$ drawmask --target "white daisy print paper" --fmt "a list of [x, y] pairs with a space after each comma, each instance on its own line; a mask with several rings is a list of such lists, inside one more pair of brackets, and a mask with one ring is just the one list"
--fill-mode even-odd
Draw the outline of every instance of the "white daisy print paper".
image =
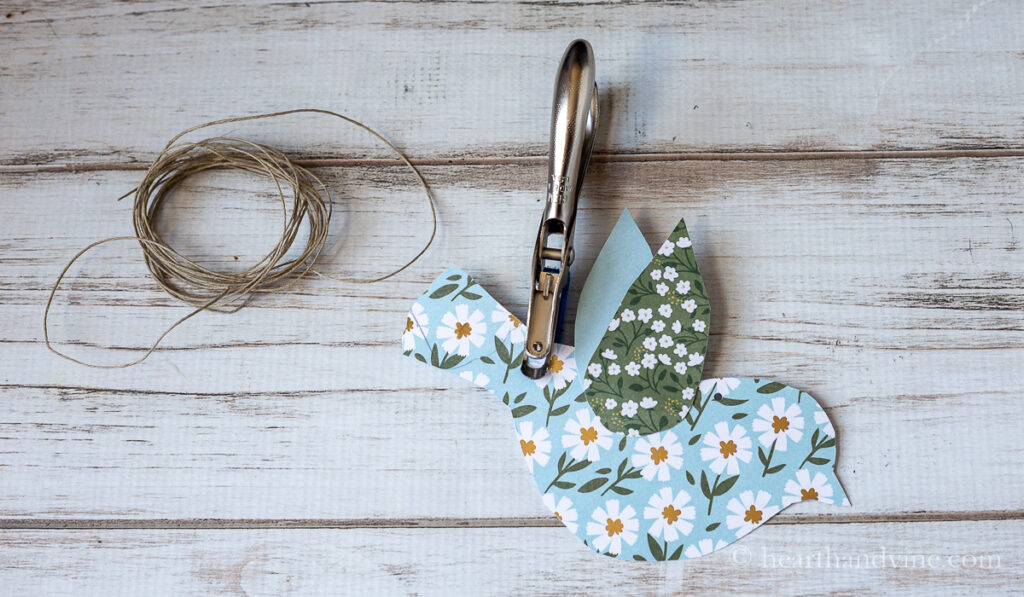
[[[515, 317], [495, 301], [469, 274], [455, 268], [440, 275], [409, 311], [401, 342], [405, 355], [483, 387], [499, 399], [510, 411], [509, 448], [521, 457], [547, 509], [587, 548], [605, 555], [637, 562], [705, 557], [755, 530], [785, 507], [811, 501], [840, 506], [849, 503], [835, 472], [836, 442], [834, 425], [807, 392], [764, 378], [717, 378], [701, 380], [695, 373], [704, 359], [707, 335], [699, 336], [692, 324], [710, 320], [698, 297], [703, 293], [689, 241], [675, 233], [656, 258], [663, 260], [638, 278], [650, 283], [650, 301], [623, 301], [612, 317], [590, 322], [605, 339], [590, 355], [578, 355], [570, 345], [555, 345], [546, 377], [534, 382], [520, 373], [524, 341]], [[605, 291], [626, 293], [631, 286], [629, 281], [601, 284]], [[584, 320], [577, 316], [577, 334]]]
[[437, 330], [437, 337], [442, 341], [442, 347], [447, 353], [456, 354], [464, 357], [469, 355], [471, 348], [480, 348], [483, 344], [487, 327], [484, 321], [484, 317], [479, 309], [471, 310], [469, 304], [459, 304], [451, 311], [444, 314], [441, 319], [441, 324]]
[[668, 481], [671, 477], [671, 471], [680, 469], [682, 462], [682, 447], [673, 431], [668, 431], [664, 433], [654, 433], [640, 438], [635, 445], [635, 451], [631, 459], [633, 466], [641, 468], [641, 474], [644, 479], [650, 480], [656, 478], [660, 481]]
[[680, 490], [674, 494], [671, 487], [663, 487], [651, 497], [644, 511], [644, 519], [653, 520], [648, 531], [652, 537], [665, 539], [666, 547], [668, 542], [676, 543], [683, 536], [689, 535], [693, 529], [692, 521], [696, 518], [696, 511], [694, 506], [690, 504], [691, 498], [687, 490]]
[[632, 506], [621, 506], [619, 500], [613, 499], [608, 501], [603, 505], [594, 509], [591, 522], [587, 522], [587, 534], [592, 536], [593, 545], [600, 551], [605, 551], [611, 555], [619, 555], [622, 551], [624, 544], [633, 545], [636, 541], [638, 536], [639, 522], [636, 518], [636, 513]]

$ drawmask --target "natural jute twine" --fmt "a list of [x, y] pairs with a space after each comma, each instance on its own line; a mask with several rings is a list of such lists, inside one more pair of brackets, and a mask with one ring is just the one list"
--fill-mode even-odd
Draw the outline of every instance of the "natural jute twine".
[[[173, 329], [202, 311], [232, 313], [241, 309], [258, 293], [274, 293], [288, 288], [309, 273], [340, 282], [355, 283], [375, 283], [391, 278], [416, 262], [431, 245], [436, 235], [437, 219], [434, 199], [424, 178], [403, 152], [370, 127], [349, 117], [326, 110], [305, 108], [272, 113], [218, 120], [191, 127], [171, 139], [148, 169], [141, 183], [118, 200], [134, 194], [133, 217], [135, 235], [106, 238], [90, 244], [72, 257], [55, 281], [44, 311], [43, 328], [46, 347], [58, 356], [82, 365], [97, 368], [124, 368], [140, 363], [152, 354], [159, 344]], [[196, 142], [176, 143], [182, 136], [200, 129], [223, 124], [278, 117], [297, 113], [311, 113], [332, 116], [365, 130], [390, 148], [412, 171], [425, 191], [432, 218], [431, 234], [423, 248], [406, 263], [394, 271], [373, 279], [338, 279], [312, 269], [326, 244], [333, 207], [332, 195], [321, 180], [273, 147], [238, 138], [215, 137]], [[195, 308], [163, 331], [141, 357], [129, 362], [109, 365], [84, 362], [57, 350], [51, 343], [48, 331], [48, 315], [58, 287], [72, 265], [87, 252], [101, 244], [127, 240], [137, 241], [142, 249], [144, 260], [155, 281], [169, 294]], [[217, 169], [237, 170], [272, 180], [277, 187], [285, 219], [281, 236], [269, 253], [256, 263], [241, 272], [221, 272], [207, 268], [183, 256], [167, 243], [156, 230], [162, 204], [180, 182], [197, 173]], [[309, 227], [302, 253], [285, 259], [304, 223]], [[285, 191], [291, 189], [291, 210]]]

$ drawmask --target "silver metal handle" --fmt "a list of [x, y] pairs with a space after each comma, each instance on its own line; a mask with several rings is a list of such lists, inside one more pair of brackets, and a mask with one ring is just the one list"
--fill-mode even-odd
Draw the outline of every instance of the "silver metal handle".
[[568, 270], [573, 258], [573, 235], [579, 194], [593, 147], [598, 120], [598, 94], [595, 82], [595, 63], [592, 48], [586, 40], [576, 40], [569, 45], [562, 58], [555, 82], [548, 164], [547, 199], [535, 248], [523, 371], [529, 378], [540, 378], [546, 373], [556, 334], [562, 301], [568, 279]]

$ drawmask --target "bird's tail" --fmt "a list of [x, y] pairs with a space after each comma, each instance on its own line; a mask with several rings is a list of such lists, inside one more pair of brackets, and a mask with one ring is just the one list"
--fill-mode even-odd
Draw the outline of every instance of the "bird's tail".
[[850, 506], [851, 503], [843, 487], [836, 474], [834, 469], [829, 469], [826, 474], [833, 489], [833, 494], [832, 499], [834, 504], [838, 506]]

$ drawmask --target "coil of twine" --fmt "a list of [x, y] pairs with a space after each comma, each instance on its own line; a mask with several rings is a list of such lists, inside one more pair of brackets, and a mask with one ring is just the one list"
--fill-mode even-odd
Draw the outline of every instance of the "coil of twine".
[[[363, 123], [342, 114], [316, 108], [302, 108], [292, 110], [212, 121], [189, 128], [171, 139], [147, 170], [141, 183], [118, 200], [134, 195], [133, 212], [134, 235], [105, 238], [86, 246], [66, 263], [53, 285], [44, 311], [43, 330], [46, 347], [60, 357], [88, 367], [108, 369], [129, 367], [146, 360], [171, 331], [202, 311], [232, 313], [244, 308], [256, 294], [277, 292], [287, 289], [308, 274], [340, 282], [366, 284], [387, 280], [408, 268], [426, 252], [436, 236], [437, 217], [434, 199], [426, 180], [405, 154], [379, 133]], [[333, 200], [329, 190], [320, 179], [273, 147], [234, 137], [214, 137], [195, 142], [177, 143], [183, 136], [201, 129], [223, 124], [279, 117], [298, 113], [311, 113], [335, 117], [365, 130], [390, 148], [413, 173], [425, 191], [432, 222], [430, 236], [424, 246], [404, 265], [382, 276], [370, 279], [335, 278], [312, 269], [326, 245], [333, 208]], [[59, 286], [73, 264], [95, 247], [117, 241], [136, 241], [141, 248], [146, 266], [157, 284], [173, 297], [195, 308], [163, 331], [138, 359], [118, 364], [99, 364], [86, 362], [60, 351], [50, 342], [48, 321], [50, 309]], [[184, 256], [167, 243], [157, 230], [162, 207], [177, 185], [200, 172], [224, 169], [240, 171], [271, 180], [276, 185], [285, 219], [280, 238], [262, 259], [241, 271], [216, 271]], [[290, 256], [289, 252], [304, 229], [308, 230], [299, 254]]]

